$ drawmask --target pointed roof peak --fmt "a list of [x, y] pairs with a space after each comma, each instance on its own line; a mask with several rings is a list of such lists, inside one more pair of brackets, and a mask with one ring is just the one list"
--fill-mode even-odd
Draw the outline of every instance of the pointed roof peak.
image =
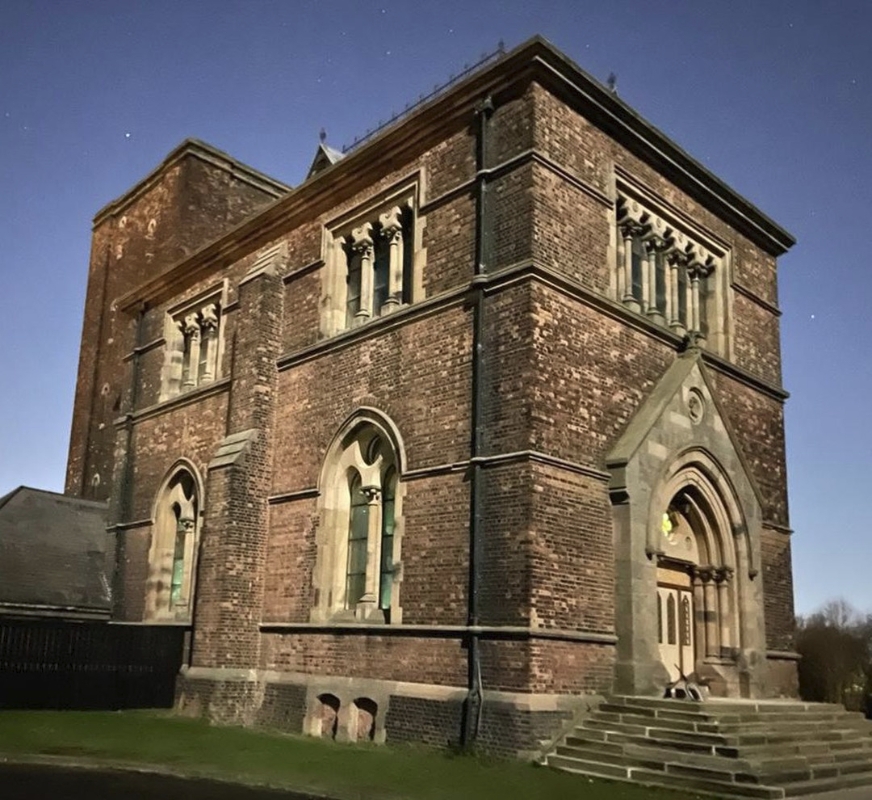
[[327, 136], [326, 130], [322, 128], [319, 133], [319, 144], [314, 158], [307, 174], [306, 180], [313, 177], [324, 170], [341, 160], [345, 154], [338, 150], [329, 146], [326, 142]]

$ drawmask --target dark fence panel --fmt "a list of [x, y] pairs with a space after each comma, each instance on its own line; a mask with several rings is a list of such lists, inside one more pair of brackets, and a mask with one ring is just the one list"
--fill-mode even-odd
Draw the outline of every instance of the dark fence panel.
[[104, 709], [172, 707], [174, 696], [175, 680], [182, 663], [186, 628], [175, 626], [120, 625], [98, 621], [20, 620], [0, 620], [0, 709]]

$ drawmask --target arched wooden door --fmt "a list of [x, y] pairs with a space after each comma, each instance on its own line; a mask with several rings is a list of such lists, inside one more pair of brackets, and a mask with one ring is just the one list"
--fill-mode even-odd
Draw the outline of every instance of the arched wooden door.
[[682, 674], [688, 676], [695, 670], [694, 636], [694, 614], [693, 595], [690, 574], [686, 570], [660, 567], [658, 571], [657, 596], [657, 612], [658, 640], [661, 659], [668, 671], [671, 680], [677, 680]]

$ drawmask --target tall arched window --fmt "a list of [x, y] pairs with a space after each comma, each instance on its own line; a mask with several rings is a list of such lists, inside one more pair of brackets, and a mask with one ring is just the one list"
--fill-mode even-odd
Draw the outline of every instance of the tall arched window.
[[145, 613], [146, 619], [189, 619], [191, 613], [194, 575], [194, 560], [198, 544], [199, 498], [198, 483], [192, 471], [184, 467], [173, 470], [159, 492], [155, 504], [146, 593]]
[[315, 592], [315, 606], [312, 611], [312, 620], [350, 619], [395, 622], [399, 620], [398, 579], [402, 513], [402, 485], [399, 479], [400, 466], [395, 437], [390, 429], [373, 421], [362, 420], [346, 426], [346, 432], [339, 435], [328, 453], [322, 477], [321, 510], [318, 537], [318, 553], [313, 581]]

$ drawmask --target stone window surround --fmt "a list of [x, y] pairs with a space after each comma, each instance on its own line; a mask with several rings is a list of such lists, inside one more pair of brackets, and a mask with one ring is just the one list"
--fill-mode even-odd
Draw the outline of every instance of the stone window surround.
[[[319, 485], [316, 565], [313, 574], [314, 603], [310, 613], [310, 623], [401, 623], [400, 589], [402, 580], [401, 556], [404, 529], [403, 506], [405, 491], [403, 446], [393, 425], [380, 414], [371, 409], [362, 409], [346, 421], [333, 439], [325, 458]], [[377, 489], [371, 493], [374, 509], [370, 542], [368, 546], [367, 591], [355, 608], [347, 609], [345, 599], [347, 574], [350, 503], [348, 474], [350, 469], [360, 469], [364, 485]], [[381, 472], [380, 465], [367, 465], [359, 446], [359, 440], [377, 435], [392, 452], [396, 474], [392, 563], [393, 573], [389, 611], [380, 608], [378, 583], [381, 567], [381, 537], [380, 490], [375, 472]]]
[[[417, 173], [325, 224], [322, 230], [322, 249], [324, 265], [321, 288], [321, 335], [332, 336], [349, 329], [346, 319], [348, 260], [345, 243], [350, 237], [363, 262], [361, 274], [361, 308], [356, 316], [358, 325], [384, 316], [405, 305], [400, 298], [405, 294], [411, 304], [424, 298], [423, 275], [426, 253], [423, 247], [423, 231], [427, 220], [420, 214], [422, 175]], [[388, 297], [379, 314], [373, 314], [373, 243], [370, 233], [376, 223], [394, 232], [390, 245], [391, 265], [388, 278]], [[411, 211], [411, 286], [403, 286], [403, 260], [401, 237], [397, 236], [398, 228], [396, 209]]]
[[[161, 375], [161, 390], [158, 402], [163, 402], [212, 383], [221, 377], [224, 346], [224, 315], [228, 307], [228, 279], [223, 280], [170, 309], [165, 312], [164, 326], [165, 357]], [[192, 369], [196, 365], [197, 375], [192, 378]], [[190, 340], [189, 347], [185, 346], [188, 336]]]
[[[612, 297], [633, 313], [642, 315], [661, 327], [667, 327], [680, 336], [689, 336], [707, 349], [727, 358], [731, 357], [732, 306], [730, 293], [732, 254], [728, 246], [683, 213], [623, 172], [616, 170], [614, 189], [615, 201], [611, 227], [610, 292]], [[627, 248], [638, 239], [644, 246], [641, 268], [642, 300], [635, 297], [632, 290], [632, 254]], [[663, 258], [665, 265], [665, 308], [659, 308], [656, 299], [656, 275], [653, 266], [655, 257]], [[678, 270], [686, 270], [686, 323], [678, 318]], [[707, 334], [704, 338], [699, 330], [702, 317], [707, 321]], [[700, 294], [700, 283], [705, 278], [707, 285], [706, 299]]]
[[[151, 539], [148, 556], [148, 577], [145, 589], [145, 620], [153, 622], [169, 622], [188, 621], [192, 618], [196, 561], [203, 515], [203, 482], [196, 467], [186, 459], [179, 459], [167, 472], [156, 494], [151, 517]], [[179, 554], [183, 564], [178, 599], [174, 603], [172, 598], [175, 562]], [[186, 496], [177, 479], [186, 472], [192, 484], [192, 496]], [[178, 526], [172, 507], [175, 502], [182, 506], [178, 522], [184, 522], [183, 530]], [[178, 536], [184, 534], [182, 553], [178, 554]], [[168, 573], [171, 580], [165, 581]]]

